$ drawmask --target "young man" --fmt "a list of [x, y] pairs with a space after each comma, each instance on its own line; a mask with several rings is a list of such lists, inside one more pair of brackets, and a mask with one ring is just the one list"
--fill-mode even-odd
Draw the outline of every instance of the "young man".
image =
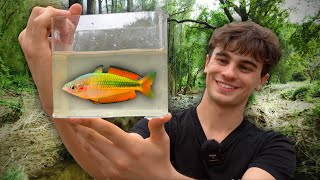
[[[170, 158], [173, 165], [180, 173], [199, 179], [259, 179], [259, 174], [266, 179], [287, 179], [293, 176], [295, 165], [295, 154], [290, 142], [283, 136], [272, 131], [263, 131], [244, 119], [243, 114], [245, 106], [249, 97], [254, 90], [259, 90], [268, 78], [270, 68], [276, 64], [280, 57], [280, 48], [278, 39], [273, 32], [252, 22], [230, 23], [214, 32], [209, 43], [209, 50], [204, 71], [206, 75], [206, 88], [202, 100], [198, 106], [173, 115], [170, 121], [164, 125], [170, 139]], [[145, 138], [149, 136], [147, 125], [147, 120], [141, 120], [131, 129]]]
[[[173, 115], [169, 114], [161, 118], [155, 118], [151, 120], [143, 119], [134, 126], [131, 133], [127, 133], [111, 123], [98, 118], [92, 119], [52, 119], [63, 142], [76, 161], [91, 175], [97, 179], [192, 179], [287, 179], [292, 176], [295, 168], [295, 156], [293, 148], [285, 137], [272, 131], [262, 131], [244, 119], [243, 114], [244, 108], [250, 94], [261, 87], [268, 78], [269, 68], [278, 62], [280, 55], [279, 43], [275, 35], [269, 30], [251, 22], [229, 24], [215, 31], [209, 44], [209, 52], [207, 56], [205, 69], [207, 86], [202, 100], [198, 106]], [[38, 90], [41, 102], [48, 115], [52, 115], [51, 53], [49, 36], [50, 32], [50, 21], [51, 17], [62, 15], [77, 15], [81, 13], [81, 8], [80, 4], [75, 4], [67, 11], [55, 9], [51, 7], [43, 8], [38, 7], [34, 8], [30, 16], [26, 29], [21, 32], [19, 40]]]

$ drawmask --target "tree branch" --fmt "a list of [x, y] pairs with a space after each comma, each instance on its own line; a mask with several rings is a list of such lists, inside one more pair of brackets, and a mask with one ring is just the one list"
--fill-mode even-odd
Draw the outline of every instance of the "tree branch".
[[168, 19], [168, 22], [173, 22], [180, 23], [191, 22], [203, 25], [207, 28], [215, 30], [216, 28], [216, 27], [206, 22], [196, 20], [188, 19], [179, 20], [173, 19]]
[[6, 1], [1, 5], [0, 9], [2, 12], [2, 10], [5, 6], [8, 1]]
[[229, 10], [226, 6], [227, 5], [225, 1], [223, 0], [219, 0], [222, 5], [223, 7], [224, 5], [223, 9], [225, 13], [225, 14], [227, 17], [229, 21], [229, 22], [233, 22], [234, 20], [234, 19], [231, 14]]
[[182, 10], [178, 12], [173, 13], [169, 15], [169, 18], [178, 14], [186, 12], [191, 6], [186, 6], [188, 7], [184, 7], [183, 10]]

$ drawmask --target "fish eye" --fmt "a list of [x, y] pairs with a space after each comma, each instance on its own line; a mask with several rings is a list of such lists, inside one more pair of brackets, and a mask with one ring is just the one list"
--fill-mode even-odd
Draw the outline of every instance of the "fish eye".
[[76, 87], [77, 86], [73, 85], [70, 87], [72, 90], [76, 89]]

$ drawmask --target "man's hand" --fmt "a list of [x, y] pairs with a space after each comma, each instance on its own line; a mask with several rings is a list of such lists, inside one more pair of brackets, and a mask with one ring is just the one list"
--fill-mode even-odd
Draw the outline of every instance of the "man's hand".
[[83, 127], [78, 127], [76, 131], [78, 135], [82, 137], [81, 146], [91, 158], [95, 161], [100, 172], [100, 177], [94, 176], [98, 179], [104, 179], [108, 178], [113, 179], [178, 179], [185, 178], [175, 170], [171, 164], [169, 147], [170, 145], [169, 138], [164, 128], [164, 123], [171, 119], [171, 113], [161, 118], [155, 118], [150, 120], [148, 125], [150, 130], [150, 138], [144, 139], [139, 135], [134, 133], [127, 133], [115, 125], [102, 119], [69, 119], [70, 123], [79, 124]]
[[[52, 59], [50, 39], [49, 37], [51, 30], [51, 18], [55, 16], [80, 15], [82, 11], [82, 8], [80, 4], [75, 4], [70, 7], [69, 11], [56, 9], [51, 7], [41, 8], [43, 7], [34, 7], [28, 21], [27, 26], [19, 35], [19, 42], [23, 51], [33, 78], [37, 88], [42, 105], [45, 111], [51, 118], [53, 109], [52, 84]], [[92, 174], [99, 174], [95, 162], [90, 159], [92, 158], [80, 150], [80, 139], [75, 132], [75, 129], [78, 129], [80, 125], [74, 125], [68, 122], [67, 119], [52, 119], [52, 120], [63, 143], [74, 158], [86, 171]], [[65, 32], [65, 35], [68, 35], [68, 27]], [[72, 24], [76, 27], [76, 23]], [[68, 25], [71, 25], [69, 22]]]
[[34, 81], [37, 87], [42, 105], [49, 116], [53, 115], [52, 114], [52, 69], [51, 46], [49, 37], [51, 29], [51, 18], [55, 16], [80, 15], [82, 10], [82, 6], [78, 4], [74, 4], [69, 10], [70, 11], [56, 9], [52, 7], [45, 7], [47, 8], [38, 7], [34, 7], [28, 21], [27, 26], [20, 34], [18, 39], [27, 61], [30, 70]]

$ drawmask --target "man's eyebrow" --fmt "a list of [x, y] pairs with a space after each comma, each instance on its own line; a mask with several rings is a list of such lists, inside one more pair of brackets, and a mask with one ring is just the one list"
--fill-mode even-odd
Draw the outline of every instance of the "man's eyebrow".
[[224, 51], [219, 51], [221, 52], [217, 52], [216, 55], [219, 56], [223, 56], [229, 58], [231, 57], [228, 53]]

